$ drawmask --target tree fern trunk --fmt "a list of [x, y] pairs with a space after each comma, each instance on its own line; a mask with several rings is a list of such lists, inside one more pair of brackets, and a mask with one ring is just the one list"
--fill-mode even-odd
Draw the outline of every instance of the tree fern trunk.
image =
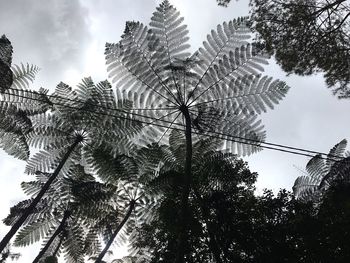
[[181, 110], [185, 118], [186, 126], [185, 130], [186, 144], [186, 150], [185, 171], [183, 181], [183, 186], [181, 196], [181, 205], [179, 219], [180, 217], [180, 232], [178, 238], [177, 245], [177, 249], [175, 261], [176, 263], [180, 263], [184, 262], [185, 248], [187, 243], [188, 235], [188, 228], [189, 208], [188, 199], [190, 191], [192, 176], [191, 166], [192, 164], [192, 139], [191, 120], [189, 112], [187, 107], [183, 107]]
[[33, 200], [26, 210], [24, 212], [21, 217], [17, 220], [6, 235], [2, 240], [0, 243], [0, 254], [6, 246], [10, 241], [11, 239], [22, 225], [28, 217], [33, 211], [36, 206], [47, 191], [50, 187], [53, 182], [57, 177], [70, 155], [78, 144], [82, 141], [82, 137], [78, 137], [72, 145], [70, 146], [57, 167], [54, 172], [43, 186], [38, 194]]
[[46, 252], [47, 250], [50, 246], [56, 237], [61, 233], [64, 228], [65, 223], [69, 217], [70, 216], [70, 212], [68, 211], [67, 210], [64, 214], [62, 221], [61, 220], [60, 224], [54, 233], [44, 247], [40, 252], [37, 257], [33, 260], [33, 263], [35, 263], [39, 262], [39, 261]]
[[203, 215], [204, 220], [207, 226], [207, 229], [209, 237], [209, 247], [213, 254], [215, 259], [216, 263], [220, 263], [224, 262], [221, 260], [220, 252], [220, 249], [214, 234], [212, 230], [211, 224], [208, 219], [209, 219], [210, 213], [208, 209], [203, 202], [203, 200], [195, 187], [193, 187], [196, 198], [197, 199], [200, 206], [200, 209]]
[[53, 257], [57, 257], [56, 256], [60, 248], [63, 241], [63, 235], [62, 237], [61, 235], [60, 240], [55, 250], [52, 255]]
[[135, 206], [136, 201], [134, 200], [132, 200], [129, 205], [129, 208], [125, 216], [121, 222], [118, 226], [114, 233], [113, 233], [111, 237], [107, 243], [105, 247], [101, 252], [95, 262], [96, 263], [101, 263], [103, 258], [112, 244], [117, 235], [129, 218]]

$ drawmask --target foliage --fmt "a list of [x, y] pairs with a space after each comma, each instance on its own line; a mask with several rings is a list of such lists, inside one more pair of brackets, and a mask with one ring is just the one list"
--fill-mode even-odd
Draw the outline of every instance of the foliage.
[[[173, 136], [180, 136], [181, 133], [173, 132], [171, 136], [173, 144], [162, 149], [163, 155], [162, 164], [157, 175], [150, 181], [149, 186], [156, 190], [163, 197], [158, 212], [158, 216], [149, 224], [145, 224], [141, 230], [139, 235], [143, 235], [144, 231], [151, 227], [149, 234], [154, 234], [155, 239], [159, 238], [158, 233], [163, 230], [168, 234], [160, 233], [164, 235], [161, 240], [166, 243], [155, 244], [152, 238], [140, 242], [137, 257], [149, 257], [153, 258], [154, 262], [169, 262], [175, 257], [176, 247], [176, 239], [180, 226], [178, 214], [181, 209], [181, 189], [183, 185], [181, 181], [183, 177], [184, 169], [182, 165], [183, 159], [182, 149], [184, 148], [184, 140], [178, 140], [174, 140]], [[194, 144], [193, 173], [193, 185], [190, 197], [190, 224], [189, 245], [185, 253], [187, 261], [190, 253], [194, 254], [193, 257], [199, 257], [187, 262], [206, 262], [208, 259], [208, 249], [205, 256], [195, 253], [191, 253], [196, 249], [191, 247], [193, 240], [200, 240], [207, 237], [206, 232], [202, 229], [203, 219], [198, 217], [198, 213], [202, 213], [201, 209], [198, 205], [199, 200], [195, 201], [193, 196], [197, 190], [202, 195], [210, 196], [216, 192], [234, 185], [242, 184], [242, 189], [250, 188], [255, 179], [255, 175], [250, 173], [245, 164], [241, 161], [236, 160], [232, 154], [226, 155], [215, 151], [218, 141], [209, 140], [207, 141], [201, 141]]]
[[12, 46], [10, 41], [3, 35], [0, 39], [0, 73], [1, 77], [0, 88], [0, 96], [1, 100], [0, 105], [0, 147], [9, 154], [22, 160], [28, 159], [29, 155], [29, 147], [26, 140], [26, 136], [32, 129], [32, 124], [30, 118], [32, 115], [46, 111], [51, 106], [46, 96], [47, 90], [41, 89], [37, 92], [28, 90], [29, 84], [34, 80], [35, 76], [39, 69], [33, 65], [12, 65]]
[[[219, 6], [221, 6], [226, 7], [230, 4], [231, 0], [216, 0]], [[239, 0], [235, 0], [237, 1]]]
[[12, 59], [12, 55], [13, 49], [10, 41], [7, 39], [5, 35], [3, 35], [0, 39], [0, 73], [1, 77], [0, 84], [0, 92], [2, 93], [9, 88], [10, 88], [13, 82], [13, 74], [11, 70]]
[[[95, 189], [97, 184], [92, 176], [85, 173], [83, 167], [78, 165], [70, 168], [69, 175], [54, 183], [53, 187], [49, 190], [27, 220], [24, 227], [18, 233], [15, 240], [14, 245], [19, 246], [27, 246], [44, 238], [43, 245], [44, 247], [63, 220], [65, 220], [59, 233], [45, 253], [42, 259], [49, 256], [56, 257], [63, 251], [65, 255], [66, 262], [83, 262], [84, 251], [84, 247], [86, 236], [86, 232], [92, 222], [102, 217], [108, 213], [108, 205], [101, 206], [111, 194], [111, 189], [107, 187], [100, 187], [100, 191], [96, 193]], [[39, 191], [42, 186], [48, 178], [47, 174], [39, 173], [36, 181], [26, 182], [22, 183], [23, 190], [29, 194], [34, 194]], [[11, 208], [10, 215], [3, 221], [10, 226], [22, 213], [25, 208], [22, 204], [27, 203], [23, 201]], [[93, 253], [93, 247], [89, 246], [90, 253]], [[79, 192], [84, 190], [84, 196]]]
[[316, 155], [307, 163], [306, 167], [306, 171], [305, 175], [299, 176], [295, 181], [293, 188], [294, 193], [296, 197], [305, 200], [311, 200], [316, 203], [321, 200], [323, 194], [329, 187], [334, 180], [339, 180], [347, 176], [348, 171], [349, 161], [348, 153], [345, 152], [347, 141], [344, 139], [333, 147], [329, 152], [327, 159], [323, 159], [321, 155]]
[[[154, 118], [153, 125], [145, 125], [143, 132], [145, 142], [167, 141], [168, 133], [167, 127], [182, 128], [185, 124], [184, 115], [188, 110], [192, 124], [200, 133], [219, 132], [226, 135], [239, 136], [260, 141], [264, 138], [264, 132], [256, 114], [271, 108], [283, 98], [289, 88], [282, 81], [274, 81], [270, 78], [262, 77], [259, 72], [263, 71], [262, 65], [267, 64], [266, 56], [258, 52], [255, 47], [247, 42], [250, 32], [244, 18], [231, 21], [218, 26], [207, 38], [203, 47], [193, 54], [189, 54], [188, 32], [178, 11], [167, 1], [163, 1], [152, 16], [149, 28], [141, 23], [137, 22], [127, 22], [125, 30], [121, 40], [116, 44], [106, 44], [106, 59], [108, 67], [109, 75], [116, 84], [117, 90], [134, 103], [134, 112], [140, 115], [141, 120], [149, 122], [149, 118]], [[244, 154], [250, 154], [258, 149], [257, 145], [243, 147], [233, 142], [226, 145], [228, 149]]]
[[[244, 162], [232, 156], [225, 156], [220, 152], [209, 153], [195, 164], [194, 177], [199, 177], [204, 179], [197, 181], [193, 188], [199, 191], [192, 190], [190, 201], [191, 214], [189, 228], [190, 234], [185, 253], [185, 262], [217, 262], [209, 239], [213, 237], [220, 251], [220, 262], [282, 262], [297, 262], [305, 256], [304, 250], [306, 241], [313, 235], [307, 232], [307, 226], [314, 222], [312, 205], [298, 202], [287, 191], [281, 191], [276, 198], [269, 190], [259, 197], [254, 195], [254, 185], [256, 178], [256, 174], [250, 172]], [[178, 187], [182, 187], [178, 180], [180, 171], [166, 171], [168, 178], [173, 177], [171, 187], [164, 188], [164, 198], [159, 208], [157, 217], [149, 224], [145, 224], [139, 229], [138, 244], [140, 253], [145, 252], [145, 247], [148, 247], [149, 262], [171, 262], [176, 254], [176, 238], [178, 227], [179, 194]]]
[[[132, 112], [138, 115], [138, 119], [146, 123], [140, 136], [146, 145], [152, 142], [166, 142], [169, 137], [168, 131], [172, 128], [184, 131], [185, 135], [184, 173], [181, 174], [181, 207], [179, 214], [177, 246], [176, 262], [183, 262], [183, 254], [188, 233], [187, 228], [190, 211], [188, 202], [192, 181], [192, 137], [199, 141], [202, 135], [218, 134], [222, 135], [222, 144], [217, 146], [244, 155], [250, 154], [259, 150], [259, 143], [265, 138], [263, 128], [256, 116], [268, 108], [272, 108], [287, 94], [288, 88], [284, 82], [261, 76], [263, 69], [262, 65], [267, 63], [265, 55], [255, 49], [255, 46], [247, 42], [250, 33], [246, 19], [242, 18], [218, 25], [211, 33], [198, 51], [191, 55], [188, 51], [190, 47], [187, 26], [183, 24], [183, 19], [180, 14], [168, 1], [164, 0], [158, 7], [151, 18], [149, 28], [138, 22], [127, 22], [124, 33], [117, 44], [106, 44], [106, 59], [109, 75], [116, 84], [118, 93], [122, 94], [126, 99], [133, 101], [134, 108]], [[224, 140], [233, 137], [239, 136], [241, 140]], [[253, 140], [253, 143], [242, 144], [248, 140]]]
[[262, 48], [275, 55], [278, 64], [288, 73], [295, 73], [301, 75], [308, 75], [318, 72], [324, 72], [327, 85], [333, 88], [333, 92], [340, 98], [348, 98], [350, 95], [349, 87], [350, 81], [350, 41], [349, 2], [345, 0], [334, 0], [330, 1], [322, 0], [315, 0], [311, 1], [301, 0], [290, 0], [286, 1], [272, 0], [251, 0], [252, 10], [251, 16], [253, 27], [257, 32], [258, 40]]
[[4, 263], [7, 262], [7, 259], [11, 258], [11, 261], [17, 260], [21, 255], [20, 253], [15, 253], [11, 252], [11, 247], [9, 244], [0, 254], [0, 263]]

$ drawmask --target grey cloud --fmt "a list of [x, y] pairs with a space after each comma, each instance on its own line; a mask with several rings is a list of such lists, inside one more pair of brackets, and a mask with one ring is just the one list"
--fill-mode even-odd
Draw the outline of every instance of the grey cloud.
[[29, 1], [13, 0], [9, 1], [1, 0], [0, 17], [0, 33], [5, 33], [12, 42], [14, 47], [14, 57], [15, 62], [27, 62], [35, 64], [42, 68], [40, 75], [40, 84], [52, 86], [59, 82], [64, 70], [68, 66], [78, 68], [82, 67], [82, 60], [85, 49], [91, 38], [89, 31], [89, 14], [86, 8], [84, 8], [78, 0], [41, 0]]

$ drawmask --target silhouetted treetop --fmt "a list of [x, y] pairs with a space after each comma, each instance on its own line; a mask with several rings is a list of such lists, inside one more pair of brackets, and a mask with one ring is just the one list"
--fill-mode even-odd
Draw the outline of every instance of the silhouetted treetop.
[[252, 7], [251, 14], [252, 25], [258, 34], [257, 38], [263, 48], [272, 54], [274, 54], [278, 64], [288, 73], [295, 73], [301, 75], [308, 75], [318, 72], [323, 72], [328, 86], [332, 88], [334, 93], [340, 98], [346, 98], [350, 96], [350, 2], [346, 0], [334, 0], [330, 1], [322, 0], [289, 0], [285, 1], [271, 0], [251, 0], [250, 3]]

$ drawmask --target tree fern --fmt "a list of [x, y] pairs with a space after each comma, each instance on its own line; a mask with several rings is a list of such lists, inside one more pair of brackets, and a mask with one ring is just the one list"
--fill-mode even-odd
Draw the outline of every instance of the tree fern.
[[[184, 262], [181, 254], [185, 247], [188, 203], [191, 182], [192, 140], [196, 141], [202, 134], [216, 136], [221, 135], [223, 140], [235, 137], [244, 138], [234, 140], [218, 147], [227, 147], [230, 152], [235, 151], [243, 155], [252, 153], [259, 149], [259, 142], [263, 140], [265, 135], [260, 124], [255, 115], [264, 111], [280, 101], [289, 89], [283, 82], [272, 80], [266, 77], [260, 77], [260, 72], [264, 69], [261, 65], [266, 64], [266, 56], [246, 41], [250, 34], [245, 18], [235, 20], [218, 26], [216, 31], [212, 31], [203, 45], [197, 52], [190, 56], [186, 26], [182, 24], [183, 19], [169, 1], [165, 0], [159, 6], [151, 19], [150, 28], [138, 22], [127, 22], [125, 30], [118, 44], [106, 44], [106, 60], [108, 67], [109, 75], [116, 84], [118, 92], [133, 102], [134, 108], [133, 112], [139, 114], [141, 120], [148, 123], [143, 130], [143, 139], [146, 143], [155, 142], [166, 142], [171, 128], [176, 128], [184, 131], [186, 139], [184, 184], [182, 199], [183, 205], [181, 215], [183, 228], [180, 232], [178, 241], [179, 245], [176, 262]], [[211, 111], [216, 113], [218, 121], [214, 124], [208, 122], [211, 118], [202, 116]], [[235, 146], [243, 143], [246, 146]], [[210, 111], [202, 110], [209, 107]], [[246, 143], [252, 140], [256, 143]]]
[[[49, 189], [60, 173], [68, 173], [72, 165], [84, 162], [84, 153], [91, 147], [100, 145], [102, 141], [117, 142], [121, 144], [125, 137], [137, 131], [137, 125], [126, 125], [129, 118], [124, 117], [128, 114], [122, 108], [118, 113], [108, 114], [117, 108], [104, 108], [105, 117], [103, 118], [95, 113], [98, 109], [101, 112], [99, 107], [102, 103], [115, 101], [115, 97], [111, 96], [110, 87], [107, 82], [103, 82], [97, 89], [90, 79], [84, 79], [82, 84], [78, 88], [81, 92], [77, 93], [68, 86], [62, 83], [58, 86], [53, 96], [50, 97], [54, 106], [51, 112], [32, 116], [33, 129], [28, 136], [29, 142], [34, 145], [38, 145], [43, 148], [29, 162], [27, 168], [27, 173], [35, 173], [39, 171], [48, 173], [52, 173], [25, 213], [21, 216], [1, 242], [0, 250], [2, 249], [30, 214], [32, 210]], [[44, 132], [47, 137], [44, 141], [40, 136], [40, 132]], [[64, 100], [61, 95], [69, 95], [68, 100]], [[50, 139], [49, 133], [55, 131]], [[115, 107], [122, 104], [114, 103]], [[92, 92], [93, 88], [97, 91]]]
[[[87, 234], [96, 221], [108, 214], [111, 208], [107, 209], [103, 204], [109, 201], [114, 192], [114, 188], [107, 186], [105, 187], [95, 181], [93, 176], [85, 173], [83, 167], [77, 165], [70, 171], [70, 175], [61, 179], [59, 182], [54, 185], [54, 189], [50, 189], [43, 198], [42, 202], [46, 201], [44, 205], [38, 205], [32, 213], [37, 215], [28, 218], [23, 228], [18, 233], [15, 240], [15, 245], [20, 246], [26, 246], [43, 239], [43, 248], [34, 261], [38, 262], [49, 256], [57, 256], [60, 251], [64, 253], [67, 262], [83, 262], [83, 257], [87, 252], [96, 253], [96, 251], [87, 251], [85, 246]], [[11, 214], [6, 218], [5, 222], [10, 224], [16, 221], [13, 219], [21, 215], [24, 206], [28, 206], [29, 202], [22, 202], [11, 209]], [[28, 182], [23, 184], [23, 187], [26, 192], [37, 193], [41, 188], [43, 183], [35, 184]], [[39, 182], [45, 182], [49, 177], [42, 175], [36, 177]]]

